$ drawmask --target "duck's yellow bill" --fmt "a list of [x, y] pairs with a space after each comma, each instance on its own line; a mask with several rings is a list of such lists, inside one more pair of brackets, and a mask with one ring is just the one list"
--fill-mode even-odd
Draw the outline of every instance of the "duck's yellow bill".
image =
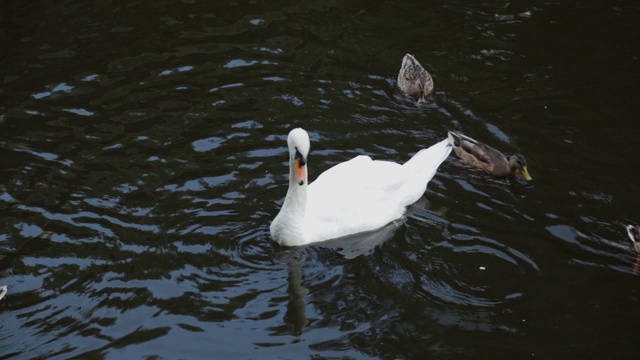
[[300, 159], [296, 158], [295, 161], [295, 168], [296, 182], [301, 185], [303, 184], [306, 179], [304, 168], [304, 165], [301, 165], [301, 163]]
[[529, 173], [526, 166], [524, 167], [522, 167], [520, 171], [525, 180], [530, 181], [532, 180], [532, 178]]

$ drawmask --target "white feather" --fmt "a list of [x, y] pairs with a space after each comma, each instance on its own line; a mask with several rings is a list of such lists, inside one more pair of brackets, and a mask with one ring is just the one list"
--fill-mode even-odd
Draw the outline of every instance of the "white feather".
[[[311, 185], [300, 185], [291, 180], [287, 196], [281, 210], [272, 223], [270, 228], [272, 237], [276, 242], [286, 246], [295, 246], [342, 237], [367, 231], [376, 230], [402, 217], [407, 207], [417, 201], [424, 194], [427, 184], [435, 174], [437, 169], [450, 153], [452, 148], [448, 140], [444, 140], [429, 148], [420, 151], [403, 165], [387, 161], [372, 160], [369, 156], [358, 156], [348, 161], [338, 164], [324, 172]], [[308, 136], [302, 129], [293, 129], [288, 138], [290, 154], [295, 154], [296, 149], [309, 149]], [[295, 173], [291, 169], [290, 177]]]

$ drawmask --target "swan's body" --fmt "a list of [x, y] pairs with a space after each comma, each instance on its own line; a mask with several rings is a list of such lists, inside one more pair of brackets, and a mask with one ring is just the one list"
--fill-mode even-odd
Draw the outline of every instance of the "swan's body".
[[430, 94], [433, 90], [434, 86], [433, 80], [431, 76], [415, 58], [412, 54], [406, 54], [403, 59], [397, 80], [399, 88], [406, 94], [418, 99], [418, 104], [425, 101], [426, 96]]
[[338, 164], [321, 174], [312, 184], [308, 185], [306, 160], [309, 152], [309, 140], [307, 132], [300, 128], [290, 131], [288, 138], [290, 161], [290, 174], [289, 187], [283, 206], [269, 228], [274, 241], [286, 246], [295, 246], [342, 237], [367, 231], [376, 230], [402, 217], [407, 207], [420, 199], [426, 189], [427, 184], [435, 174], [438, 167], [448, 156], [452, 148], [448, 140], [444, 140], [427, 149], [421, 150], [403, 165], [392, 162], [373, 160], [367, 156], [358, 156], [348, 161]]
[[628, 233], [628, 235], [632, 241], [634, 246], [634, 248], [640, 255], [640, 228], [636, 226], [630, 225], [629, 224], [626, 228]]

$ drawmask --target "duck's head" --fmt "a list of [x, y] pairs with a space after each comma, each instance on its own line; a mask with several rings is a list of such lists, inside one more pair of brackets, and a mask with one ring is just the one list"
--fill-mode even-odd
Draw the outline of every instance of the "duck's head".
[[515, 172], [518, 171], [521, 173], [525, 180], [529, 181], [533, 180], [528, 171], [526, 160], [524, 156], [520, 153], [516, 153], [509, 158], [509, 162], [512, 173], [515, 175]]
[[310, 141], [307, 132], [301, 128], [296, 128], [291, 130], [288, 136], [287, 142], [290, 156], [290, 165], [295, 176], [295, 182], [299, 185], [303, 185], [307, 183], [307, 171], [306, 167], [308, 154], [310, 149]]

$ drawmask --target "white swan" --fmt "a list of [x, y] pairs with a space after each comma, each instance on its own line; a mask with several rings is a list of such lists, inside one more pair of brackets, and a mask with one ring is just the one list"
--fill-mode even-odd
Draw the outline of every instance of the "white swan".
[[417, 201], [424, 194], [427, 185], [439, 166], [448, 156], [452, 149], [450, 142], [446, 139], [426, 149], [421, 150], [403, 165], [387, 161], [372, 160], [369, 156], [358, 156], [348, 161], [337, 164], [320, 175], [312, 184], [308, 185], [307, 160], [310, 144], [307, 132], [299, 127], [290, 131], [287, 139], [290, 159], [289, 187], [282, 207], [270, 226], [271, 235], [274, 241], [286, 246], [298, 246], [378, 229], [403, 216], [406, 207]]

